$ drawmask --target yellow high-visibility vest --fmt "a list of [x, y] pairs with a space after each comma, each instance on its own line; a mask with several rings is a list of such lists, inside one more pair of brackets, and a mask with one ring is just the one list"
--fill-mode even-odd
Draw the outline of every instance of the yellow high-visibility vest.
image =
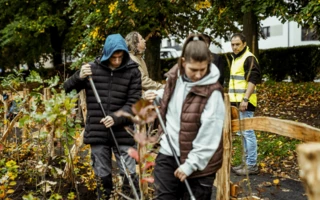
[[[230, 71], [229, 92], [230, 102], [241, 102], [243, 99], [247, 88], [248, 82], [245, 78], [244, 63], [247, 57], [252, 56], [257, 60], [255, 56], [250, 52], [248, 47], [246, 47], [246, 51], [241, 56], [236, 58], [232, 60], [232, 63]], [[252, 105], [256, 107], [257, 106], [257, 102], [256, 87], [254, 91], [250, 96], [249, 101]]]

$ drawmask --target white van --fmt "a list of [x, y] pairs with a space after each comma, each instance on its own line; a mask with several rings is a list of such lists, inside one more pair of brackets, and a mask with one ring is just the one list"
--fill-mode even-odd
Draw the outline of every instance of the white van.
[[182, 53], [173, 48], [161, 48], [160, 53], [160, 58], [163, 59], [174, 58], [178, 58], [180, 55]]

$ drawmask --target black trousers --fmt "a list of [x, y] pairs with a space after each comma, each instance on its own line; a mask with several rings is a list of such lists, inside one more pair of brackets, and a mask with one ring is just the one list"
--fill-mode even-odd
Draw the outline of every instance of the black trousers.
[[[189, 200], [190, 196], [185, 186], [185, 183], [180, 181], [179, 179], [174, 176], [174, 172], [178, 167], [173, 156], [167, 156], [159, 153], [156, 159], [156, 164], [154, 170], [154, 180], [155, 178], [154, 186], [155, 192], [154, 199], [159, 200]], [[213, 186], [213, 182], [215, 178], [215, 174], [203, 177], [187, 179], [190, 186], [192, 190], [193, 194], [197, 200], [210, 200]]]

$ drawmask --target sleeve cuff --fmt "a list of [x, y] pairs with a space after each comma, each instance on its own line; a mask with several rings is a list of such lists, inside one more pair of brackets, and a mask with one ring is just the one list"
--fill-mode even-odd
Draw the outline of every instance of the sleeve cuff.
[[83, 81], [87, 78], [80, 78], [80, 70], [78, 70], [75, 74], [76, 79], [80, 81]]
[[192, 168], [192, 166], [186, 162], [179, 167], [187, 176], [190, 176], [194, 171]]
[[108, 115], [112, 117], [114, 121], [114, 125], [118, 125], [118, 123], [119, 123], [117, 119], [119, 118], [115, 116], [114, 113], [111, 113]]

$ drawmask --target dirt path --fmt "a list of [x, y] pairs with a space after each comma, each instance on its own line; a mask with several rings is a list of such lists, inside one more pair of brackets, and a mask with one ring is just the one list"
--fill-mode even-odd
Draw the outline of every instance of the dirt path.
[[[295, 180], [291, 179], [274, 177], [269, 174], [261, 174], [255, 175], [250, 175], [250, 183], [253, 195], [260, 198], [262, 200], [306, 200], [308, 199], [305, 193], [304, 187], [300, 181]], [[240, 193], [237, 198], [248, 196], [249, 192], [249, 188], [246, 186], [248, 182], [245, 176], [238, 176], [231, 172], [231, 180], [232, 182], [241, 186]], [[212, 200], [215, 200], [215, 188], [213, 192]], [[277, 186], [273, 184], [274, 180], [276, 183], [278, 178], [279, 182]]]

